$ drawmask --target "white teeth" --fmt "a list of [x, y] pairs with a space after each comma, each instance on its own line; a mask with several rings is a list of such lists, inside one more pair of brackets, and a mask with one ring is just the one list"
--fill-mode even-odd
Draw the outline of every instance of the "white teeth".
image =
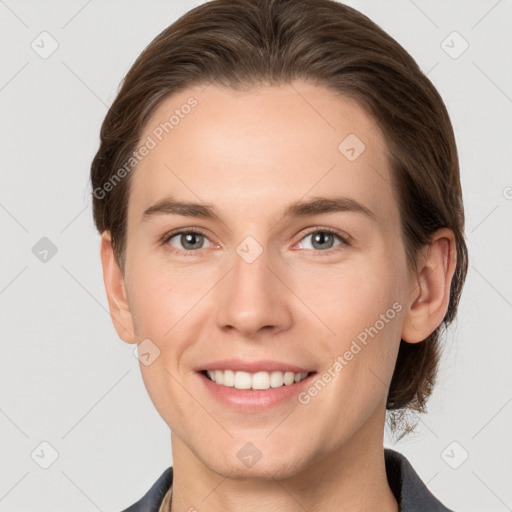
[[215, 373], [215, 382], [219, 384], [223, 384], [223, 372], [216, 370]]
[[279, 387], [283, 385], [283, 373], [280, 371], [273, 371], [270, 375], [270, 387], [275, 388], [275, 387]]
[[226, 370], [222, 373], [224, 373], [223, 378], [223, 385], [230, 387], [233, 387], [235, 382], [235, 373], [231, 370]]
[[[235, 374], [234, 387], [238, 389], [250, 389], [251, 387], [251, 374], [246, 372], [241, 371], [237, 371]], [[219, 384], [221, 384], [220, 381]]]
[[290, 385], [294, 383], [295, 374], [292, 372], [285, 372], [283, 380], [285, 385]]
[[259, 389], [264, 390], [269, 388], [270, 386], [270, 376], [268, 372], [263, 371], [255, 373], [252, 377], [252, 386], [250, 386], [254, 389]]
[[299, 372], [301, 373], [274, 371], [270, 372], [262, 371], [254, 373], [244, 372], [246, 371], [221, 370], [209, 371], [206, 372], [210, 380], [218, 384], [239, 389], [246, 389], [265, 390], [271, 387], [274, 388], [299, 382], [305, 379], [308, 374], [307, 372]]

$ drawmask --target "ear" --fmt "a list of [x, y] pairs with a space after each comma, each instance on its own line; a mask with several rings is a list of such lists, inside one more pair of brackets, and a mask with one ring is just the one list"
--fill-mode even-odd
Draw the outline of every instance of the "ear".
[[430, 243], [422, 251], [417, 260], [417, 272], [411, 274], [409, 299], [402, 329], [401, 339], [410, 343], [417, 343], [426, 339], [442, 322], [449, 306], [451, 282], [456, 268], [456, 250], [453, 232], [447, 228], [441, 228], [432, 235]]
[[128, 304], [124, 283], [124, 276], [115, 258], [110, 234], [108, 231], [104, 231], [101, 237], [101, 259], [103, 270], [103, 279], [108, 300], [111, 317], [115, 328], [119, 337], [128, 344], [136, 343], [136, 339], [134, 334], [133, 319]]

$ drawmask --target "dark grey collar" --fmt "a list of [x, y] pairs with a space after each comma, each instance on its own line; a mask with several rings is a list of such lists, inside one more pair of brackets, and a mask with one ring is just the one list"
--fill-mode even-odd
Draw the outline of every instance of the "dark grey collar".
[[[400, 512], [453, 512], [442, 504], [427, 488], [406, 458], [400, 453], [388, 448], [384, 448], [386, 471], [389, 484], [400, 506]], [[161, 475], [145, 495], [138, 501], [122, 512], [157, 512], [166, 492], [172, 484], [173, 474], [173, 467], [169, 466]]]
[[454, 512], [447, 508], [430, 492], [405, 456], [398, 452], [388, 448], [384, 449], [385, 457], [386, 471], [389, 485], [395, 495], [400, 507], [400, 512]]

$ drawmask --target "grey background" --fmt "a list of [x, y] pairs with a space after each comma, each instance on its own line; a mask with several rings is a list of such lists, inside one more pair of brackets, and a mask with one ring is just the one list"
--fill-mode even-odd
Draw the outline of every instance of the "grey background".
[[[93, 229], [88, 171], [98, 144], [100, 124], [126, 71], [153, 37], [199, 1], [46, 1], [0, 0], [0, 40], [1, 162], [0, 217], [3, 243], [0, 258], [1, 355], [0, 360], [0, 511], [121, 511], [142, 496], [171, 461], [169, 430], [147, 397], [133, 348], [118, 339], [109, 317], [99, 258], [99, 236]], [[373, 19], [408, 50], [440, 91], [451, 114], [459, 149], [471, 263], [457, 322], [449, 329], [437, 387], [415, 433], [395, 444], [386, 432], [385, 444], [404, 453], [435, 495], [449, 507], [459, 511], [512, 511], [512, 338], [511, 334], [512, 302], [512, 122], [512, 2], [508, 0], [440, 1], [413, 0], [379, 1], [347, 1]], [[56, 51], [44, 60], [30, 45], [45, 30], [59, 43]], [[44, 250], [50, 239], [58, 251], [43, 262], [33, 253]], [[46, 470], [39, 465], [51, 462], [52, 449], [41, 442], [49, 443], [59, 456]], [[455, 59], [464, 42], [451, 32], [456, 31], [470, 44], [467, 50]]]

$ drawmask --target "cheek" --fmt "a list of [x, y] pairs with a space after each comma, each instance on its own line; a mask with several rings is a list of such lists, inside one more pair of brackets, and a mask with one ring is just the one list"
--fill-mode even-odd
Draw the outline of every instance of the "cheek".
[[148, 265], [149, 259], [138, 261], [133, 257], [127, 277], [126, 285], [130, 310], [138, 333], [143, 338], [165, 339], [170, 335], [170, 331], [176, 323], [193, 305], [193, 293], [184, 293], [182, 279], [179, 274], [157, 266]]
[[[318, 406], [330, 413], [332, 424], [356, 429], [365, 423], [379, 405], [384, 405], [394, 369], [400, 341], [401, 314], [399, 301], [391, 302], [387, 294], [373, 293], [366, 302], [346, 301], [346, 308], [335, 326], [336, 335], [324, 341], [324, 350], [331, 355], [318, 379], [328, 381], [325, 387], [329, 390], [319, 392]], [[317, 389], [324, 389], [319, 384]], [[341, 417], [338, 411], [343, 411]]]
[[386, 260], [381, 255], [373, 264], [357, 265], [347, 268], [329, 279], [329, 285], [320, 291], [315, 291], [313, 297], [317, 297], [315, 305], [320, 316], [331, 332], [323, 338], [322, 344], [324, 353], [332, 355], [326, 365], [336, 365], [333, 371], [336, 375], [337, 396], [344, 395], [349, 402], [353, 399], [368, 401], [368, 395], [374, 394], [378, 399], [385, 393], [393, 372], [399, 345], [401, 328], [404, 309], [401, 270], [392, 260]]
[[355, 258], [349, 262], [343, 262], [336, 267], [322, 266], [308, 268], [301, 272], [294, 272], [291, 288], [300, 291], [301, 298], [312, 314], [322, 321], [325, 333], [341, 340], [346, 340], [356, 336], [367, 327], [373, 325], [379, 318], [381, 314], [385, 314], [395, 301], [400, 299], [399, 287], [396, 281], [396, 269], [381, 262], [381, 256], [373, 258]]

